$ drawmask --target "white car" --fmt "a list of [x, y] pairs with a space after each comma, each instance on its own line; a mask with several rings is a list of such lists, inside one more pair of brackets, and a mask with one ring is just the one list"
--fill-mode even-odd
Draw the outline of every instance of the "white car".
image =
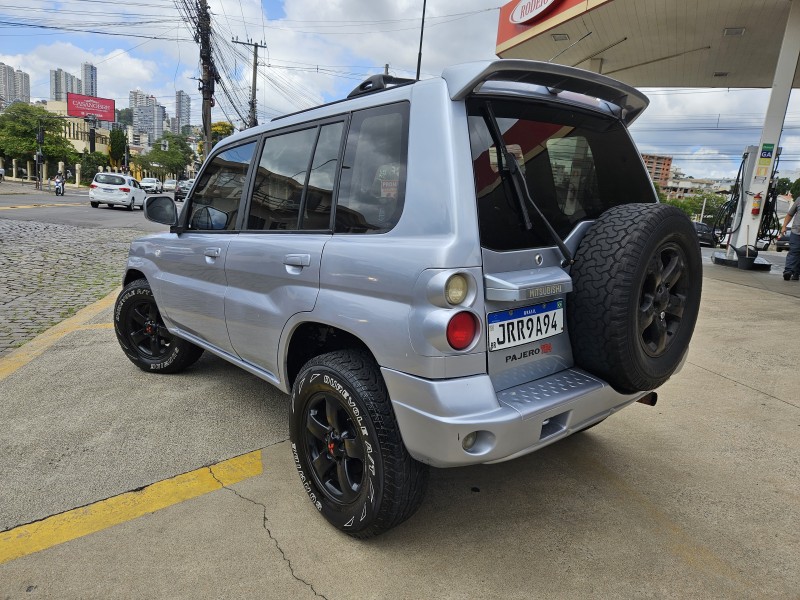
[[163, 186], [163, 192], [167, 192], [170, 191], [174, 192], [176, 188], [177, 182], [177, 181], [173, 179], [169, 179], [164, 181]]
[[91, 207], [96, 208], [101, 204], [106, 204], [110, 207], [123, 206], [130, 210], [136, 207], [143, 209], [146, 193], [137, 180], [130, 176], [116, 173], [97, 173], [92, 181], [89, 194]]
[[163, 189], [162, 184], [160, 180], [156, 178], [143, 178], [141, 181], [141, 188], [147, 193], [162, 193]]

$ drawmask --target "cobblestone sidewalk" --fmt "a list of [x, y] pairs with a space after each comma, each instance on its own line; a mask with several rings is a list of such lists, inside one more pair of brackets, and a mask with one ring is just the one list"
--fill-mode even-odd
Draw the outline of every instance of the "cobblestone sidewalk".
[[128, 229], [94, 229], [52, 224], [1, 219], [0, 224], [0, 331], [0, 357], [91, 303], [103, 297], [120, 285], [130, 241], [147, 233]]

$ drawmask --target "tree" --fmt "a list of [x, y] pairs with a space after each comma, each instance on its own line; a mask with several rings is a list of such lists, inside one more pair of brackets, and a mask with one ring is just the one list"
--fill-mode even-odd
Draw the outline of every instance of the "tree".
[[81, 179], [84, 181], [91, 181], [96, 173], [98, 173], [102, 167], [107, 167], [109, 158], [107, 155], [100, 152], [89, 153], [88, 151], [85, 151], [78, 161], [81, 165]]
[[169, 173], [178, 176], [184, 172], [187, 165], [191, 163], [194, 157], [194, 153], [184, 138], [171, 133], [165, 133], [161, 139], [155, 142], [154, 146], [147, 154], [136, 157], [135, 163], [143, 169], [155, 173], [164, 180]]
[[[710, 222], [718, 210], [727, 199], [725, 196], [711, 192], [702, 192], [690, 197], [667, 199], [666, 203], [679, 208], [690, 217], [704, 215], [703, 222]], [[705, 210], [702, 209], [705, 201]]]
[[[222, 139], [232, 134], [235, 129], [231, 123], [224, 121], [212, 123], [211, 128], [212, 147]], [[201, 140], [198, 144], [198, 150], [201, 155], [206, 155], [204, 144], [204, 140]]]
[[788, 192], [792, 185], [791, 179], [787, 178], [779, 178], [776, 183], [777, 195], [784, 195]]
[[120, 166], [125, 156], [125, 149], [127, 142], [126, 134], [121, 129], [113, 129], [110, 134], [109, 155], [112, 162], [116, 166]]
[[116, 121], [125, 125], [129, 126], [133, 126], [133, 114], [131, 108], [127, 108], [116, 110]]
[[33, 160], [39, 147], [37, 143], [37, 130], [40, 125], [45, 129], [44, 143], [42, 145], [42, 152], [49, 161], [63, 161], [67, 163], [73, 163], [77, 155], [72, 145], [64, 135], [63, 120], [53, 113], [46, 111], [43, 107], [20, 103], [10, 105], [0, 117], [0, 155], [4, 156], [9, 159]]
[[800, 197], [800, 178], [799, 178], [792, 184], [790, 189], [788, 190], [791, 194], [793, 199], [796, 200]]

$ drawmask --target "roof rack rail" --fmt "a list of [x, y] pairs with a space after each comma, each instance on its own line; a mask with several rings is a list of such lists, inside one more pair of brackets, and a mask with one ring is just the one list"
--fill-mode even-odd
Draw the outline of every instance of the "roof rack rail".
[[391, 85], [393, 86], [410, 84], [415, 82], [415, 79], [400, 78], [384, 74], [372, 75], [350, 92], [346, 98], [350, 98], [387, 89]]

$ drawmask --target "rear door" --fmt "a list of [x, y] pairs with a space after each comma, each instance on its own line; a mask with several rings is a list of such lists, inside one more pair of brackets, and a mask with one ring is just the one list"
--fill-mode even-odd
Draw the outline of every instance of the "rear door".
[[295, 314], [313, 310], [319, 292], [320, 266], [324, 246], [331, 236], [331, 208], [338, 171], [345, 122], [342, 118], [305, 125], [267, 137], [260, 154], [243, 232], [230, 242], [226, 263], [228, 287], [225, 305], [227, 325], [233, 347], [240, 357], [277, 377], [279, 340], [286, 322]]
[[237, 220], [256, 144], [254, 140], [220, 152], [205, 166], [195, 190], [183, 211], [188, 211], [184, 231], [159, 238], [156, 246], [148, 250], [160, 269], [157, 280], [151, 283], [160, 308], [177, 327], [224, 352], [234, 354], [225, 323], [224, 301], [227, 284], [225, 273], [225, 262], [231, 241], [238, 236]]
[[[574, 255], [584, 230], [606, 209], [617, 204], [654, 201], [652, 187], [643, 169], [621, 168], [628, 161], [642, 162], [623, 125], [618, 120], [584, 110], [527, 101], [474, 98], [468, 102], [469, 124], [483, 260], [488, 371], [498, 391], [558, 372], [573, 365], [565, 307], [572, 287], [568, 269], [561, 266], [562, 255], [538, 214], [525, 198], [518, 197], [492, 139], [488, 120], [493, 112], [506, 149], [517, 159], [533, 200]], [[626, 178], [614, 177], [624, 171]]]

